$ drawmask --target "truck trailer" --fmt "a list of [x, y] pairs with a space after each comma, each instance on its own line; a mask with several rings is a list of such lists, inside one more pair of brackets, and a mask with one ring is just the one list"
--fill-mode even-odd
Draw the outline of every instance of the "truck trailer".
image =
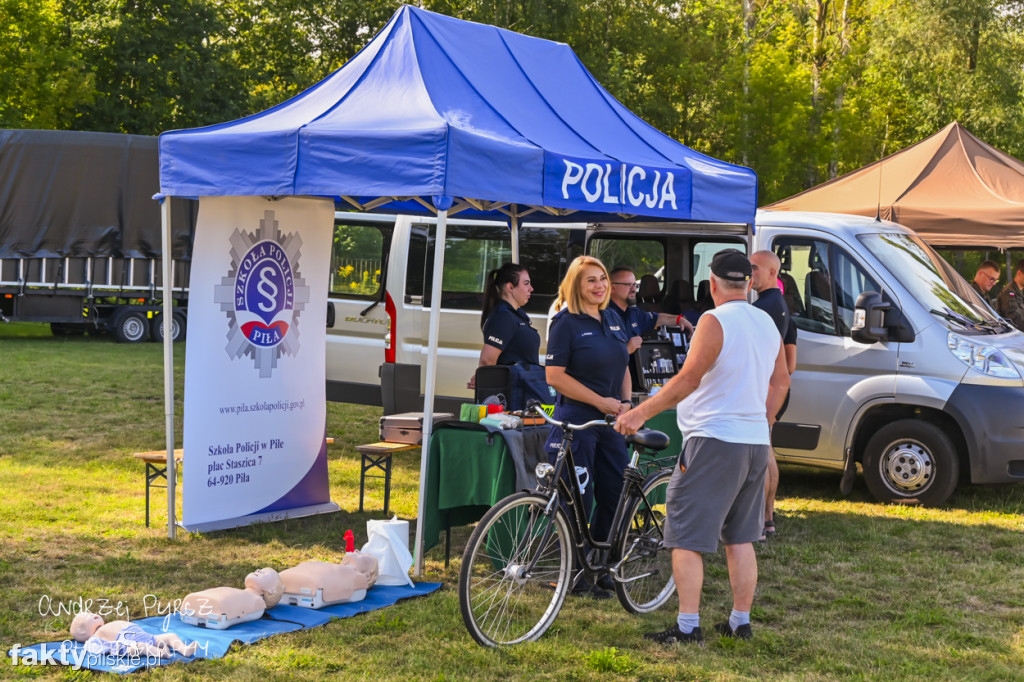
[[[23, 321], [49, 323], [55, 335], [110, 332], [120, 343], [162, 339], [161, 217], [159, 203], [153, 198], [159, 189], [157, 137], [78, 131], [0, 130], [0, 322]], [[175, 341], [185, 338], [189, 268], [198, 202], [173, 198], [172, 240], [174, 316], [172, 327]]]

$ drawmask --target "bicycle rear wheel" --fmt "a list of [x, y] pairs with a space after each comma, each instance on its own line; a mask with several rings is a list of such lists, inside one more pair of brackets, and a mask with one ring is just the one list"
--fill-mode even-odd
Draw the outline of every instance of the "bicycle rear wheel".
[[[474, 639], [483, 646], [511, 645], [538, 639], [553, 623], [569, 590], [572, 565], [572, 539], [564, 512], [557, 507], [552, 518], [544, 514], [548, 499], [536, 494], [523, 492], [512, 495], [499, 502], [486, 513], [472, 533], [463, 555], [459, 584], [460, 611], [467, 628]], [[534, 569], [527, 572], [528, 566], [536, 558]]]
[[629, 582], [615, 582], [616, 592], [620, 602], [627, 611], [638, 614], [651, 612], [665, 604], [675, 590], [672, 572], [671, 550], [663, 546], [663, 533], [666, 516], [666, 492], [672, 471], [663, 471], [645, 480], [642, 488], [646, 498], [634, 497], [628, 503], [622, 526], [616, 536], [616, 561], [621, 561], [625, 558], [618, 570], [619, 577]]

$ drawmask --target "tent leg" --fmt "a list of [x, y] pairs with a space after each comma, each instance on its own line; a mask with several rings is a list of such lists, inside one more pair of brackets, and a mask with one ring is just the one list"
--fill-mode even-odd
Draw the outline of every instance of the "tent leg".
[[519, 264], [520, 260], [518, 233], [519, 226], [518, 213], [515, 206], [513, 205], [509, 223], [510, 225], [511, 253], [512, 262]]
[[430, 439], [433, 429], [433, 416], [442, 288], [442, 280], [447, 223], [447, 210], [438, 211], [438, 217], [435, 241], [434, 261], [426, 369], [426, 383], [424, 393], [423, 422], [423, 436], [419, 492], [418, 512], [415, 537], [414, 558], [414, 577], [421, 577], [423, 568], [423, 524], [428, 478], [430, 450]]
[[174, 455], [175, 445], [174, 414], [174, 372], [172, 327], [173, 319], [173, 261], [171, 251], [171, 197], [163, 197], [161, 209], [162, 223], [162, 257], [163, 311], [162, 315], [163, 333], [164, 369], [165, 432], [167, 456], [167, 493], [168, 539], [176, 539], [176, 464]]

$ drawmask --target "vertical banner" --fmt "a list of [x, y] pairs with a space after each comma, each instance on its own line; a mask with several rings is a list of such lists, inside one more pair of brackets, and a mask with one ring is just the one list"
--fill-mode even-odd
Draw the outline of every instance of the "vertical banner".
[[184, 408], [183, 526], [189, 531], [203, 531], [338, 510], [330, 501], [326, 455], [325, 326], [334, 206], [330, 200], [290, 197], [274, 200], [258, 197], [201, 197], [191, 267], [186, 346]]

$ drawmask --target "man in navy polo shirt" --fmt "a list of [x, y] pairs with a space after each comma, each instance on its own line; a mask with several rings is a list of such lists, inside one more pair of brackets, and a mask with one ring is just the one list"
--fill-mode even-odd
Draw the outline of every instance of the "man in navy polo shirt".
[[636, 297], [638, 286], [635, 274], [629, 267], [617, 267], [610, 272], [611, 284], [611, 298], [608, 308], [618, 313], [622, 319], [631, 338], [628, 345], [629, 353], [632, 353], [642, 345], [642, 335], [659, 326], [681, 326], [687, 333], [692, 333], [693, 328], [691, 323], [683, 317], [665, 313], [657, 313], [646, 311], [636, 305]]
[[[788, 373], [792, 375], [796, 367], [797, 339], [797, 329], [781, 291], [778, 286], [778, 274], [781, 268], [780, 259], [771, 250], [761, 250], [750, 255], [752, 288], [759, 294], [753, 305], [768, 313], [772, 318], [782, 338]], [[768, 461], [768, 469], [765, 481], [765, 506], [764, 539], [775, 536], [774, 509], [779, 477], [778, 465], [772, 452], [772, 456]], [[775, 419], [780, 419], [788, 404], [789, 396], [787, 391], [785, 401]]]

